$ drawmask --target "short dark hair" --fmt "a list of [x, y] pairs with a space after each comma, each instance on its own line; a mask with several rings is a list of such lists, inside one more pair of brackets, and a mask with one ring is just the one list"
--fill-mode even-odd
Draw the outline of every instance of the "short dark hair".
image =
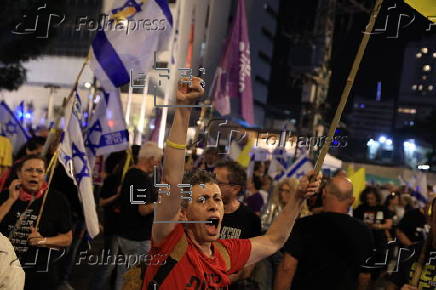
[[38, 147], [43, 146], [44, 146], [45, 142], [46, 142], [46, 138], [39, 136], [35, 136], [31, 138], [27, 141], [27, 142], [25, 146], [26, 148], [27, 149], [32, 151], [37, 149]]
[[189, 184], [192, 186], [202, 184], [216, 183], [216, 181], [213, 175], [209, 172], [205, 170], [201, 169], [195, 169], [185, 173], [183, 177], [182, 183], [185, 184]]
[[260, 190], [262, 187], [263, 182], [261, 178], [255, 175], [253, 178], [253, 182], [254, 184], [255, 190]]
[[363, 204], [367, 204], [367, 195], [371, 194], [375, 194], [376, 198], [377, 204], [380, 205], [381, 199], [380, 193], [378, 189], [374, 186], [367, 186], [361, 193], [359, 197], [360, 202]]
[[34, 154], [30, 155], [27, 155], [23, 156], [17, 164], [17, 171], [20, 171], [22, 168], [25, 162], [29, 160], [37, 159], [43, 161], [44, 165], [44, 168], [46, 168], [46, 159], [39, 155]]
[[[203, 184], [209, 184], [211, 183], [216, 184], [216, 181], [213, 175], [214, 174], [209, 173], [209, 172], [202, 169], [195, 169], [190, 171], [186, 172], [182, 180], [183, 185], [184, 184], [190, 184], [191, 186]], [[181, 199], [181, 204], [182, 208], [187, 208], [189, 203], [189, 200], [185, 199]]]
[[234, 161], [222, 160], [220, 161], [219, 161], [215, 164], [215, 168], [227, 168], [228, 172], [228, 176], [227, 177], [229, 181], [229, 183], [233, 185], [237, 185], [241, 186], [241, 191], [245, 191], [247, 181], [247, 177], [246, 170], [238, 163]]

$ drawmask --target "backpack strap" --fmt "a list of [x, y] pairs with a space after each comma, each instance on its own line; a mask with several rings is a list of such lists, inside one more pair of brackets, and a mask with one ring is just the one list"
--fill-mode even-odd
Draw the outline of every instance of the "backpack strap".
[[[185, 254], [187, 250], [188, 244], [187, 238], [185, 232], [181, 238], [176, 244], [174, 248], [167, 258], [165, 264], [160, 266], [158, 270], [154, 276], [147, 286], [147, 290], [154, 290], [159, 289], [160, 286], [176, 265], [182, 258]], [[230, 256], [226, 248], [219, 242], [213, 242], [214, 247], [223, 259], [225, 263], [226, 271], [229, 271], [231, 267], [231, 261]]]
[[214, 248], [219, 252], [225, 263], [226, 269], [226, 271], [229, 271], [231, 267], [231, 261], [230, 256], [227, 250], [221, 243], [217, 241], [218, 242], [213, 242]]
[[167, 258], [165, 264], [160, 266], [158, 270], [152, 279], [147, 286], [147, 290], [152, 290], [159, 289], [160, 286], [176, 265], [182, 258], [185, 254], [187, 250], [188, 244], [185, 232], [175, 246]]

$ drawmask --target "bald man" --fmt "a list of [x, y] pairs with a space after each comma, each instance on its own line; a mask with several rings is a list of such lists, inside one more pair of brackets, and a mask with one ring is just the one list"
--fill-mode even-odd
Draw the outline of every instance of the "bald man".
[[348, 211], [354, 200], [352, 182], [343, 176], [336, 176], [330, 180], [322, 192], [323, 204], [323, 212], [315, 215], [305, 217], [297, 220], [289, 239], [284, 246], [284, 257], [278, 268], [274, 285], [274, 290], [295, 289], [313, 290], [326, 289], [343, 290], [357, 289], [357, 282], [359, 274], [366, 259], [371, 256], [373, 241], [369, 228], [361, 222], [348, 215]]

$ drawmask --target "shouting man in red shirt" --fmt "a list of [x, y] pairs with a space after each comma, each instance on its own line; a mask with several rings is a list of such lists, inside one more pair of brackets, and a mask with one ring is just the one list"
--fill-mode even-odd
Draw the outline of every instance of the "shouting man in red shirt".
[[[164, 152], [163, 175], [163, 182], [170, 185], [169, 195], [160, 195], [160, 202], [156, 204], [154, 212], [154, 222], [152, 230], [152, 248], [149, 256], [156, 257], [167, 256], [165, 263], [150, 263], [146, 271], [143, 290], [164, 289], [226, 289], [230, 282], [228, 276], [240, 270], [247, 265], [253, 264], [275, 253], [283, 246], [289, 235], [305, 198], [315, 193], [319, 187], [320, 177], [314, 182], [309, 184], [307, 176], [302, 178], [298, 192], [294, 195], [278, 217], [274, 221], [265, 235], [247, 239], [235, 239], [219, 240], [222, 219], [224, 214], [224, 209], [220, 189], [212, 175], [200, 169], [184, 176], [185, 144], [191, 109], [187, 107], [177, 107]], [[179, 85], [176, 95], [177, 105], [192, 105], [204, 92], [199, 78], [193, 78], [191, 87]], [[180, 187], [189, 183], [192, 187], [190, 195], [186, 194], [187, 188]]]

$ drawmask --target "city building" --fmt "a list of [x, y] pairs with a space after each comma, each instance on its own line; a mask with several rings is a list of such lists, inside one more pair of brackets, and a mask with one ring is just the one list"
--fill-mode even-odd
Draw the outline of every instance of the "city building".
[[436, 104], [436, 36], [425, 38], [418, 42], [412, 42], [405, 48], [403, 67], [398, 102], [396, 128], [413, 127], [417, 121], [424, 120], [431, 113]]

